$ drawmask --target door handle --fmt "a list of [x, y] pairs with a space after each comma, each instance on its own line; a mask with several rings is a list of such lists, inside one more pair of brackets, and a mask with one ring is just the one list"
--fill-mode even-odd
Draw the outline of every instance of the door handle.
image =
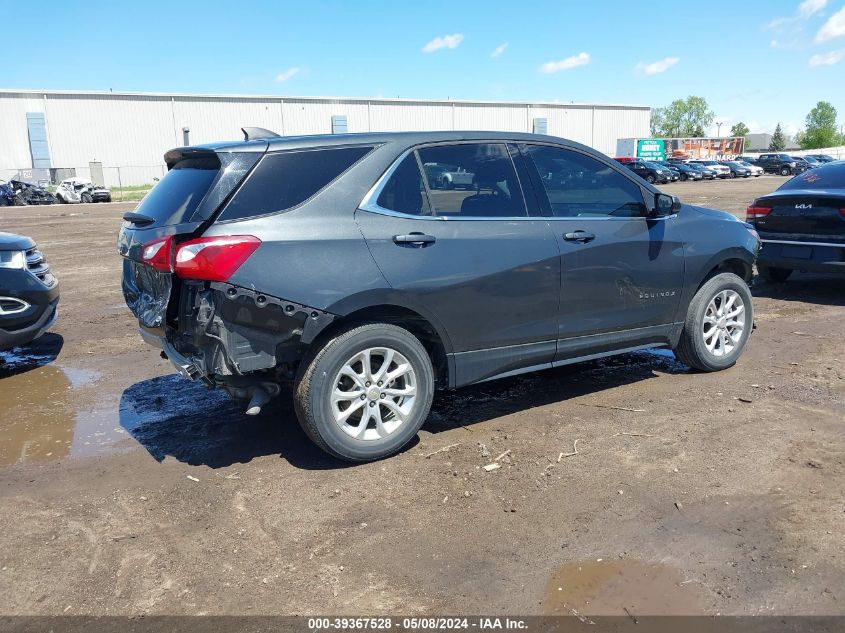
[[435, 236], [425, 234], [418, 232], [414, 232], [404, 235], [397, 235], [393, 236], [393, 242], [399, 245], [411, 245], [422, 246], [428, 244], [433, 244], [436, 240]]
[[581, 230], [577, 230], [577, 231], [566, 233], [563, 236], [564, 240], [572, 242], [585, 243], [592, 241], [596, 237], [595, 234], [591, 233]]

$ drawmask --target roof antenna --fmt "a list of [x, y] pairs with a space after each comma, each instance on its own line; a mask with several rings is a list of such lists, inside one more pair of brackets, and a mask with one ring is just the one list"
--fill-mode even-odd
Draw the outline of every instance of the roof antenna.
[[244, 135], [244, 140], [247, 141], [257, 139], [280, 138], [280, 135], [264, 128], [258, 127], [243, 127], [241, 129]]

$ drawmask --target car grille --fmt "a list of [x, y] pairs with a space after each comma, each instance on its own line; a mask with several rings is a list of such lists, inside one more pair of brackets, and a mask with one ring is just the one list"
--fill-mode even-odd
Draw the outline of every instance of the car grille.
[[41, 281], [48, 286], [54, 285], [56, 281], [50, 271], [50, 267], [45, 258], [42, 252], [37, 249], [37, 246], [26, 251], [26, 258], [28, 270], [33, 274]]

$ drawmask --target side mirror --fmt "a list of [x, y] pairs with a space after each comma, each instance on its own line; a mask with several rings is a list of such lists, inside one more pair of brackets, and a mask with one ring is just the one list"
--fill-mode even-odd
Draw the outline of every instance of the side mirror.
[[672, 215], [680, 211], [682, 204], [680, 199], [676, 196], [672, 196], [662, 193], [657, 193], [655, 196], [654, 217], [664, 217]]

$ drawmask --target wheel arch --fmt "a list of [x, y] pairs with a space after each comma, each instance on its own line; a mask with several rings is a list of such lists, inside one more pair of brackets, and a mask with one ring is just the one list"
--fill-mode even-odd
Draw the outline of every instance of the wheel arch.
[[420, 306], [404, 300], [402, 296], [392, 293], [375, 292], [347, 299], [328, 309], [336, 317], [323, 328], [312, 335], [310, 340], [304, 342], [313, 345], [317, 345], [338, 333], [364, 323], [383, 322], [403, 327], [417, 337], [429, 353], [437, 382], [445, 386], [449, 386], [454, 375], [454, 369], [451, 365], [452, 344], [447, 333], [436, 317]]

